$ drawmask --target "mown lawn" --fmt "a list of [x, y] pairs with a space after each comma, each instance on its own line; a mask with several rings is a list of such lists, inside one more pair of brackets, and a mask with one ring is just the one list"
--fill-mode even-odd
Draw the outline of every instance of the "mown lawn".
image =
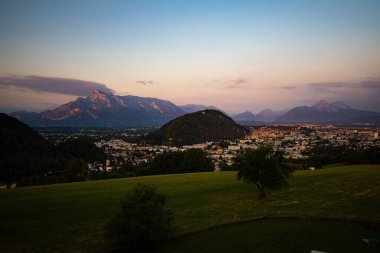
[[365, 222], [324, 220], [273, 219], [266, 219], [237, 224], [229, 225], [204, 231], [167, 242], [144, 252], [191, 253], [212, 253], [247, 252], [270, 253], [286, 252], [299, 253], [308, 253], [312, 250], [335, 253], [380, 252], [380, 245], [374, 247], [366, 244], [361, 240], [364, 238], [376, 238], [380, 239], [380, 230], [368, 229]]
[[357, 165], [359, 166], [338, 167], [315, 171], [297, 171], [291, 181], [291, 186], [270, 196], [266, 201], [260, 201], [254, 186], [237, 181], [235, 172], [181, 174], [97, 181], [23, 188], [13, 189], [0, 192], [0, 252], [47, 251], [71, 251], [75, 249], [92, 251], [102, 247], [104, 226], [117, 207], [119, 198], [138, 183], [154, 184], [162, 192], [168, 196], [168, 204], [175, 212], [177, 223], [180, 231], [187, 231], [204, 227], [213, 224], [260, 216], [332, 217], [354, 220], [363, 220], [380, 221], [380, 166], [372, 165]]

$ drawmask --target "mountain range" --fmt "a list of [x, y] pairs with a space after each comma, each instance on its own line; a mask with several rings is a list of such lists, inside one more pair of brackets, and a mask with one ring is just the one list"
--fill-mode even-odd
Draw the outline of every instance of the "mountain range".
[[276, 122], [281, 123], [344, 123], [342, 122], [351, 123], [355, 123], [359, 118], [364, 119], [366, 118], [370, 120], [380, 117], [380, 113], [361, 110], [354, 109], [343, 102], [339, 101], [329, 103], [325, 100], [321, 100], [310, 107], [306, 106], [295, 107], [282, 115], [276, 119]]
[[[9, 114], [31, 126], [67, 126], [104, 127], [108, 126], [113, 127], [145, 127], [152, 126], [156, 127], [161, 126], [173, 119], [185, 114], [209, 109], [220, 110], [214, 106], [208, 106], [193, 104], [178, 106], [169, 101], [155, 98], [132, 96], [119, 96], [101, 91], [95, 90], [86, 98], [81, 97], [73, 101], [60, 106], [52, 110], [48, 110], [40, 113], [20, 111]], [[380, 120], [380, 113], [355, 109], [341, 101], [337, 101], [330, 103], [324, 100], [322, 100], [311, 106], [303, 106], [295, 107], [287, 111], [274, 111], [270, 109], [266, 109], [255, 115], [251, 112], [247, 111], [237, 114], [231, 115], [232, 119], [242, 124], [262, 124], [273, 123], [280, 124], [289, 123], [293, 124], [300, 123], [327, 123], [346, 124], [357, 123], [361, 124], [372, 123], [379, 124]]]
[[223, 111], [218, 108], [214, 106], [207, 106], [196, 104], [188, 104], [186, 105], [180, 105], [179, 108], [180, 108], [187, 113], [191, 113], [208, 109]]
[[265, 123], [274, 122], [278, 117], [284, 113], [284, 111], [274, 111], [270, 109], [265, 109], [260, 112], [256, 115], [249, 111], [247, 111], [237, 114], [232, 115], [232, 117], [235, 121], [243, 123], [247, 123], [258, 122]]
[[170, 120], [187, 113], [169, 101], [153, 98], [147, 98], [135, 96], [118, 96], [113, 94], [95, 90], [86, 98], [81, 97], [73, 101], [60, 106], [53, 110], [49, 110], [41, 113], [15, 112], [10, 115], [33, 126], [100, 126], [127, 127], [146, 126], [158, 126], [162, 125]]

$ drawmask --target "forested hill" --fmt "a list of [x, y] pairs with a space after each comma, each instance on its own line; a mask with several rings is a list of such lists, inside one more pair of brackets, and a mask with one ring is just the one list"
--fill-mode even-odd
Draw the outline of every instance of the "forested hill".
[[0, 112], [0, 137], [1, 141], [0, 148], [0, 181], [15, 181], [22, 177], [37, 173], [41, 173], [43, 169], [50, 166], [46, 163], [54, 154], [54, 146], [47, 141], [30, 127], [14, 118]]
[[244, 137], [249, 132], [247, 128], [236, 123], [229, 117], [223, 113], [217, 110], [205, 110], [184, 115], [173, 120], [163, 126], [155, 132], [148, 134], [144, 139], [155, 144], [175, 146], [188, 145], [199, 143], [203, 143], [207, 141], [215, 141], [231, 139], [236, 139]]
[[63, 177], [63, 172], [67, 167], [69, 162], [74, 159], [80, 159], [87, 162], [99, 161], [104, 162], [105, 157], [104, 152], [95, 146], [90, 139], [70, 139], [56, 146], [46, 140], [30, 127], [14, 118], [0, 112], [0, 182], [20, 182], [21, 179], [26, 179], [33, 180], [28, 184], [38, 184], [62, 182], [70, 180]]
[[1, 155], [4, 152], [15, 150], [16, 151], [21, 151], [24, 149], [17, 149], [22, 145], [28, 144], [32, 148], [36, 148], [38, 149], [40, 145], [46, 146], [46, 141], [35, 131], [27, 125], [20, 121], [3, 113], [0, 113], [0, 137], [2, 141], [0, 148], [2, 152]]

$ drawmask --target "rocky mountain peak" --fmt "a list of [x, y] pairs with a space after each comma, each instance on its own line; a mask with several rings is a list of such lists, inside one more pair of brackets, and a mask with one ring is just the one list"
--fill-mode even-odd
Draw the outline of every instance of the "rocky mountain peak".
[[321, 100], [319, 101], [313, 105], [312, 104], [312, 108], [316, 109], [320, 111], [330, 106], [330, 104], [325, 100]]
[[335, 112], [343, 109], [348, 110], [353, 109], [342, 101], [337, 101], [330, 103], [329, 103], [325, 100], [320, 100], [320, 101], [313, 105], [312, 108], [317, 110], [320, 111]]
[[115, 100], [114, 97], [116, 97], [112, 94], [103, 92], [103, 91], [98, 90], [94, 90], [87, 98], [88, 102], [95, 103], [91, 106], [95, 109], [96, 108], [105, 107], [109, 108], [113, 106], [111, 100]]
[[107, 100], [109, 94], [106, 93], [99, 90], [94, 90], [88, 97], [91, 101], [100, 100]]
[[258, 113], [258, 115], [269, 116], [273, 115], [275, 113], [270, 109], [265, 109], [261, 111]]

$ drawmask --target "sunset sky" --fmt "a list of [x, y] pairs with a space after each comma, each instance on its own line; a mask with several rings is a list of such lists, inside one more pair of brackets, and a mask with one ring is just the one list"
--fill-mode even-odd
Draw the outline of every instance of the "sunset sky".
[[178, 105], [191, 103], [196, 104], [213, 105], [231, 113], [249, 110], [255, 113], [265, 108], [284, 109], [302, 105], [310, 105], [323, 98], [330, 101], [341, 100], [356, 108], [380, 111], [380, 0], [252, 1], [194, 1], [164, 0], [148, 1], [141, 0], [131, 1], [103, 1], [90, 0], [62, 1], [0, 0], [0, 111], [7, 112], [17, 110], [40, 111], [86, 95], [93, 89], [98, 88], [121, 95], [149, 96], [169, 100]]

